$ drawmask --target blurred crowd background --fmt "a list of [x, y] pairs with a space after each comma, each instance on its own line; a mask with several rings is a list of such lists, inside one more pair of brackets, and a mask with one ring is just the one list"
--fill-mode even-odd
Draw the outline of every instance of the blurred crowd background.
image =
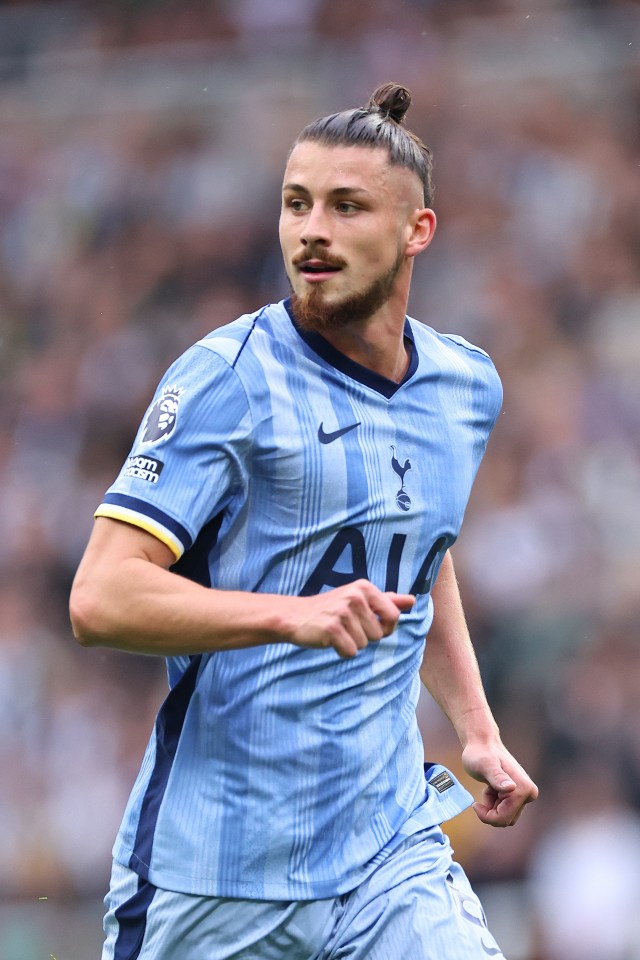
[[[375, 86], [393, 78], [411, 87], [415, 99], [407, 121], [434, 150], [438, 234], [416, 267], [410, 313], [438, 329], [462, 334], [491, 353], [504, 381], [505, 400], [454, 555], [487, 690], [507, 744], [539, 783], [541, 796], [512, 831], [490, 830], [467, 813], [448, 826], [458, 854], [483, 897], [492, 925], [510, 960], [632, 960], [640, 956], [640, 5], [632, 0], [141, 0], [78, 2], [0, 3], [0, 877], [0, 955], [3, 960], [81, 960], [99, 954], [101, 898], [107, 889], [112, 840], [166, 684], [162, 662], [75, 646], [67, 618], [68, 590], [103, 492], [119, 468], [157, 381], [170, 361], [204, 333], [288, 293], [277, 240], [279, 193], [285, 153], [301, 127], [316, 116], [364, 103]], [[426, 696], [419, 712], [428, 757], [460, 767], [451, 732]]]

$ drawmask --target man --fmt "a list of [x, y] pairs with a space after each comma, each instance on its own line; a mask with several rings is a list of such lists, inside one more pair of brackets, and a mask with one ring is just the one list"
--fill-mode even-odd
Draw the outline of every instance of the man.
[[499, 827], [513, 824], [538, 789], [503, 745], [484, 695], [460, 602], [449, 548], [458, 535], [471, 485], [501, 403], [501, 384], [487, 355], [459, 338], [441, 335], [405, 316], [413, 259], [429, 245], [435, 231], [429, 150], [401, 124], [411, 99], [407, 89], [391, 83], [376, 90], [367, 108], [325, 117], [305, 128], [290, 153], [284, 177], [280, 240], [293, 297], [232, 322], [196, 344], [169, 369], [138, 432], [131, 454], [103, 503], [73, 588], [70, 613], [79, 642], [167, 657], [170, 691], [161, 709], [116, 842], [103, 960], [176, 960], [356, 958], [379, 960], [502, 956], [439, 825], [471, 804], [472, 798], [444, 767], [424, 764], [415, 715], [420, 675], [458, 731], [465, 768], [486, 787], [474, 807], [481, 820]]

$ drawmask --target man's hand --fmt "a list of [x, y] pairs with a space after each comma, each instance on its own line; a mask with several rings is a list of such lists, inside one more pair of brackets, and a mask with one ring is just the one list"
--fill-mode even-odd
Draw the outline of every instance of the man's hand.
[[342, 658], [352, 658], [370, 642], [375, 642], [392, 633], [402, 612], [409, 611], [415, 602], [415, 596], [382, 591], [366, 580], [362, 579], [341, 587], [310, 597], [287, 597], [284, 633], [288, 641], [297, 645], [310, 648], [325, 648], [332, 646]]
[[482, 822], [499, 827], [511, 826], [516, 823], [525, 805], [537, 799], [538, 787], [501, 743], [493, 747], [471, 744], [462, 751], [462, 762], [467, 772], [475, 779], [486, 784], [481, 800], [475, 802], [472, 807]]

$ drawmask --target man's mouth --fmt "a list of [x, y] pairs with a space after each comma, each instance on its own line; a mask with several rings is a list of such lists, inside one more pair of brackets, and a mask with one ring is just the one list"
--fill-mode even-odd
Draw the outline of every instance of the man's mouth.
[[299, 272], [308, 280], [317, 280], [324, 279], [338, 272], [342, 269], [342, 265], [334, 262], [317, 259], [310, 259], [308, 260], [293, 262]]
[[323, 257], [309, 257], [303, 260], [301, 256], [292, 262], [294, 266], [307, 279], [327, 277], [342, 270], [344, 263], [336, 259], [325, 260]]

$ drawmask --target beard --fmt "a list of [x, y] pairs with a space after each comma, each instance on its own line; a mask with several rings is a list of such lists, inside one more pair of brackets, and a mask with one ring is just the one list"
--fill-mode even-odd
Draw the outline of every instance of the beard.
[[397, 275], [405, 255], [399, 254], [395, 262], [387, 273], [377, 278], [365, 289], [359, 292], [349, 295], [334, 303], [327, 303], [321, 283], [314, 285], [306, 295], [300, 297], [293, 293], [291, 299], [292, 310], [298, 326], [304, 331], [322, 334], [343, 329], [350, 325], [365, 322], [390, 299]]

